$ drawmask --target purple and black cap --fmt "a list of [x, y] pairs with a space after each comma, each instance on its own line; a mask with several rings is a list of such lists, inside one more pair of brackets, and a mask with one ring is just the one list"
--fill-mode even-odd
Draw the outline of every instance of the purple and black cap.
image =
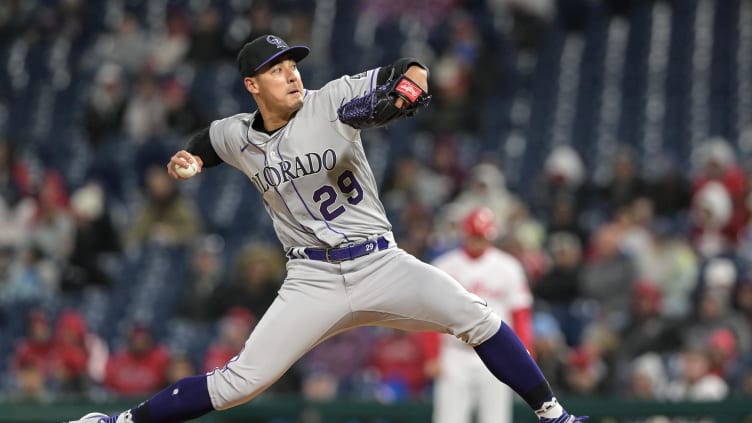
[[252, 76], [262, 68], [267, 65], [286, 54], [289, 54], [292, 59], [298, 62], [305, 58], [309, 53], [309, 48], [304, 46], [294, 46], [290, 47], [285, 41], [274, 35], [263, 35], [245, 44], [238, 54], [237, 59], [239, 70], [243, 77], [248, 77]]

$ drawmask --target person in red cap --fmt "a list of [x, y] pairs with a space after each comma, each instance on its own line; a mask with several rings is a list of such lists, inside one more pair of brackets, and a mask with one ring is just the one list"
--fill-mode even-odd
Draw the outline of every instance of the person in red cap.
[[64, 310], [58, 318], [55, 336], [56, 349], [59, 356], [59, 362], [57, 366], [57, 376], [60, 390], [67, 393], [80, 393], [84, 391], [88, 375], [89, 354], [88, 347], [88, 330], [83, 316], [77, 310]]
[[[529, 290], [527, 278], [521, 264], [515, 258], [495, 247], [494, 242], [499, 234], [494, 214], [489, 208], [479, 208], [471, 211], [462, 221], [464, 238], [462, 246], [437, 258], [433, 264], [448, 273], [500, 315], [504, 321], [511, 322], [513, 328], [528, 351], [532, 351], [533, 340], [531, 314], [532, 296]], [[443, 336], [438, 361], [438, 374], [435, 388], [433, 423], [470, 423], [473, 410], [477, 410], [478, 423], [504, 423], [512, 421], [512, 392], [508, 387], [501, 385], [487, 369], [472, 348], [451, 336]]]
[[12, 368], [17, 377], [29, 369], [33, 369], [39, 373], [44, 379], [47, 384], [54, 376], [55, 364], [57, 361], [58, 356], [55, 349], [55, 344], [48, 314], [40, 310], [31, 310], [27, 317], [27, 335], [16, 344], [12, 362]]
[[110, 357], [106, 366], [104, 384], [110, 391], [125, 396], [139, 396], [151, 393], [163, 387], [166, 383], [166, 371], [170, 357], [167, 349], [163, 346], [155, 343], [149, 328], [141, 324], [135, 324], [130, 327], [127, 346]]
[[743, 364], [739, 360], [740, 355], [736, 336], [732, 330], [727, 328], [719, 328], [712, 332], [706, 343], [706, 348], [709, 361], [710, 372], [724, 379], [732, 385], [736, 384], [741, 376]]

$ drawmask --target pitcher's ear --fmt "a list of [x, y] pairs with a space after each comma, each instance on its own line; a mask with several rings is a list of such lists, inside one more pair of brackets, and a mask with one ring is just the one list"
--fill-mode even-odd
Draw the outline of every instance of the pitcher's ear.
[[245, 77], [243, 80], [245, 87], [247, 91], [253, 94], [257, 94], [259, 91], [257, 83], [256, 78], [252, 77]]

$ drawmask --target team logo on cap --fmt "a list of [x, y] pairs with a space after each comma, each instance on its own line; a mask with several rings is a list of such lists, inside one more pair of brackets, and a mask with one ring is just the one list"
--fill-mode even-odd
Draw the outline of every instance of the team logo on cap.
[[287, 44], [281, 39], [273, 35], [270, 35], [266, 37], [266, 41], [270, 44], [275, 45], [278, 49], [282, 49], [287, 47]]

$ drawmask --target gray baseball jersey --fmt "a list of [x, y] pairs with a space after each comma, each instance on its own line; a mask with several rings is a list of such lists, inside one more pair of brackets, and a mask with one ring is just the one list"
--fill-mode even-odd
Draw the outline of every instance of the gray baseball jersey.
[[[252, 128], [255, 113], [244, 113], [211, 123], [210, 134], [212, 146], [221, 159], [244, 172], [262, 196], [279, 238], [288, 254], [287, 275], [276, 299], [262, 317], [240, 353], [223, 368], [209, 373], [207, 381], [212, 404], [216, 409], [225, 409], [252, 399], [280, 377], [293, 363], [314, 346], [337, 333], [356, 326], [381, 325], [407, 330], [429, 330], [450, 333], [472, 345], [479, 345], [499, 330], [500, 320], [479, 297], [470, 293], [446, 273], [419, 260], [396, 247], [358, 131], [337, 121], [336, 110], [340, 104], [367, 93], [374, 87], [377, 69], [354, 76], [347, 76], [331, 82], [319, 90], [307, 90], [302, 106], [286, 126], [269, 135]], [[382, 240], [378, 248], [359, 258], [338, 262], [321, 261], [308, 258], [305, 247], [334, 247], [376, 239]]]
[[[316, 246], [330, 247], [352, 242], [362, 241], [391, 229], [378, 195], [376, 183], [366, 159], [360, 136], [361, 132], [337, 121], [336, 109], [343, 102], [367, 93], [373, 88], [378, 69], [351, 76], [346, 76], [331, 82], [319, 90], [306, 90], [303, 106], [286, 126], [269, 135], [251, 128], [255, 113], [243, 113], [213, 122], [210, 128], [212, 146], [222, 160], [244, 172], [262, 195], [265, 206], [272, 219], [275, 230], [285, 249]], [[325, 119], [331, 124], [321, 124]]]

